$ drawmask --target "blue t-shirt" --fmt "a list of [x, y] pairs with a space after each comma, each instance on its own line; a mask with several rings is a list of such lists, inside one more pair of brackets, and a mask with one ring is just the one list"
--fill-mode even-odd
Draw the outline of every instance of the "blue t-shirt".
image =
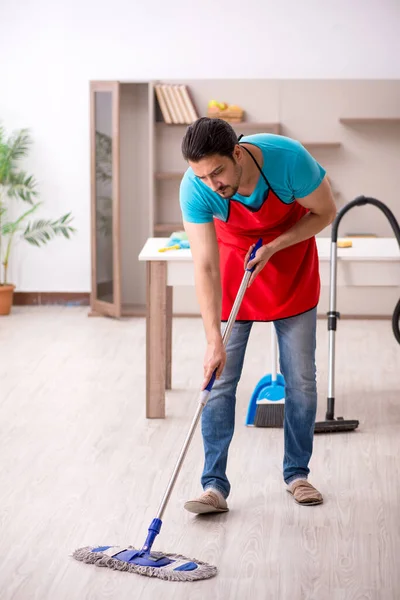
[[[260, 148], [263, 154], [263, 163], [262, 170], [274, 193], [278, 196], [280, 200], [288, 204], [313, 192], [321, 183], [326, 173], [324, 169], [299, 142], [281, 135], [262, 133], [242, 137], [240, 142], [253, 144]], [[214, 216], [226, 222], [229, 202], [214, 192], [201, 180], [195, 176], [193, 170], [189, 167], [185, 173], [180, 186], [180, 204], [184, 222], [203, 223], [212, 222]], [[268, 187], [261, 173], [256, 186], [251, 196], [243, 196], [238, 193], [231, 197], [256, 210], [262, 205]]]

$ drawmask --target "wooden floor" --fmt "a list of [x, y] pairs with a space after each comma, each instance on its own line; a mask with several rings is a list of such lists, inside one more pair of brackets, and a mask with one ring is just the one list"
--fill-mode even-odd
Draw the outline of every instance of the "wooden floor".
[[[199, 384], [202, 378], [203, 330], [199, 319], [175, 319], [173, 335], [173, 390], [168, 393], [166, 420], [147, 421], [144, 416], [145, 390], [145, 320], [88, 318], [86, 308], [15, 307], [12, 316], [0, 319], [0, 600], [65, 600], [137, 599], [217, 600], [398, 600], [400, 596], [400, 350], [391, 332], [389, 321], [339, 321], [337, 336], [337, 415], [361, 420], [358, 431], [348, 434], [316, 436], [311, 480], [324, 494], [325, 504], [309, 508], [297, 506], [285, 489], [281, 479], [282, 431], [248, 428], [243, 426], [249, 397], [259, 377], [268, 371], [269, 327], [259, 324], [253, 329], [238, 395], [236, 433], [230, 450], [229, 473], [232, 484], [229, 513], [200, 518], [183, 511], [183, 501], [198, 494], [203, 457], [201, 435], [198, 429], [167, 509], [161, 533], [154, 548], [193, 557], [218, 565], [219, 574], [212, 580], [195, 583], [170, 583], [81, 564], [69, 557], [74, 548], [92, 544], [142, 544], [165, 489], [196, 406]], [[318, 323], [319, 417], [323, 419], [327, 389], [327, 336], [325, 320]]]

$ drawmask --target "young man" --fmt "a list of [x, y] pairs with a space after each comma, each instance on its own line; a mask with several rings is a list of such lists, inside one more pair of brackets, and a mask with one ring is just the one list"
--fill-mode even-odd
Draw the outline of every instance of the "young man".
[[[312, 452], [317, 399], [315, 357], [316, 335], [316, 310], [320, 290], [319, 269], [315, 235], [335, 220], [336, 209], [325, 171], [300, 143], [286, 137], [272, 134], [256, 134], [241, 138], [240, 143], [232, 127], [224, 120], [201, 118], [188, 127], [182, 143], [182, 153], [189, 166], [181, 182], [180, 201], [184, 224], [190, 242], [194, 263], [196, 290], [204, 326], [207, 343], [204, 365], [203, 390], [217, 367], [217, 378], [202, 416], [202, 431], [205, 454], [205, 461], [201, 482], [204, 492], [199, 498], [186, 502], [185, 509], [195, 513], [228, 511], [226, 500], [230, 492], [230, 484], [226, 474], [228, 451], [234, 429], [236, 390], [241, 374], [248, 339], [253, 321], [273, 321], [276, 329], [280, 355], [280, 368], [286, 383], [285, 401], [283, 479], [297, 503], [308, 505], [322, 503], [322, 496], [307, 480]], [[226, 349], [222, 341], [221, 324], [227, 321], [246, 266], [255, 268], [247, 289]], [[260, 237], [264, 243], [252, 262], [248, 262], [250, 252]]]

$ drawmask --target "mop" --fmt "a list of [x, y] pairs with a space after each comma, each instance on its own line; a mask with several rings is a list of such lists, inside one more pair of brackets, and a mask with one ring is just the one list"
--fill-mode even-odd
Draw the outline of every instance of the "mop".
[[[161, 502], [156, 516], [152, 521], [148, 529], [148, 534], [142, 549], [131, 546], [88, 546], [75, 550], [72, 555], [76, 560], [102, 567], [139, 574], [171, 581], [193, 581], [211, 578], [217, 574], [217, 567], [196, 559], [187, 558], [178, 554], [168, 554], [152, 551], [153, 543], [161, 528], [163, 515], [198, 423], [216, 378], [216, 368], [207, 386], [200, 394], [198, 407], [183, 445], [167, 488]], [[223, 343], [226, 347], [238, 312], [252, 273], [255, 267], [251, 269], [246, 269], [223, 334]], [[258, 249], [262, 246], [261, 238], [257, 243], [252, 252], [249, 261], [254, 258]]]

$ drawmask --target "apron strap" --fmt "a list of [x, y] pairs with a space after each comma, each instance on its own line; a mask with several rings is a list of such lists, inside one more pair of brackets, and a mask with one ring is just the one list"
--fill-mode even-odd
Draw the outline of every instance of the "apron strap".
[[[262, 169], [258, 163], [256, 159], [249, 149], [248, 149], [244, 146], [242, 146], [252, 158], [261, 174], [265, 181], [268, 187], [273, 191], [273, 189], [267, 178], [264, 173]], [[240, 141], [243, 136], [243, 134], [240, 134], [238, 138], [238, 142]]]
[[255, 163], [257, 167], [265, 181], [267, 185], [271, 190], [272, 188], [262, 169], [258, 163], [256, 159], [249, 149], [248, 149], [244, 146], [242, 146], [244, 150], [248, 151], [247, 152], [251, 157]]

